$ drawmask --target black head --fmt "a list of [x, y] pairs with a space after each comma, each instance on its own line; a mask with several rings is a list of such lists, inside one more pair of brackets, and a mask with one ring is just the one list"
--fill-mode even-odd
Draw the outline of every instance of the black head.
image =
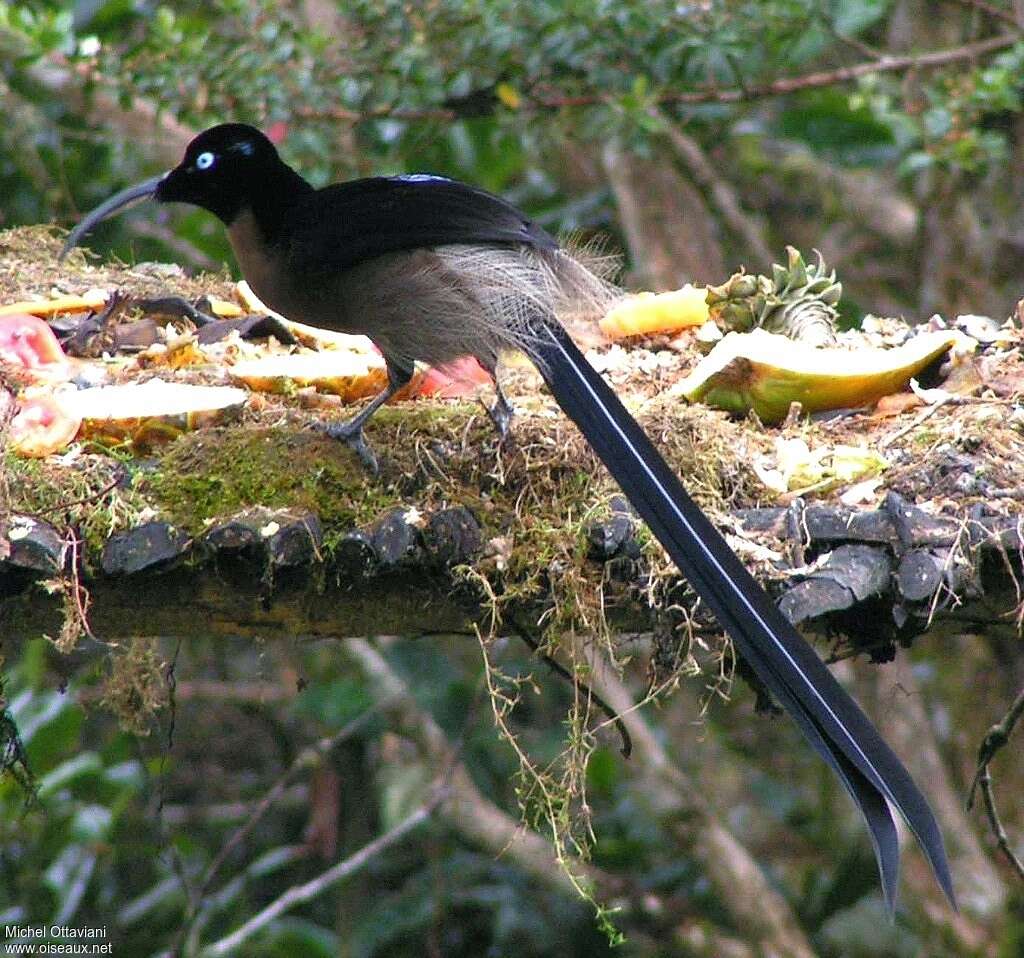
[[88, 213], [69, 234], [59, 258], [63, 259], [96, 224], [141, 201], [153, 198], [162, 202], [180, 202], [193, 204], [212, 212], [228, 225], [245, 209], [252, 209], [266, 236], [271, 236], [280, 225], [287, 206], [312, 190], [311, 186], [280, 159], [272, 142], [255, 127], [232, 123], [212, 127], [199, 135], [188, 145], [182, 162], [172, 170], [121, 191]]
[[190, 143], [180, 164], [169, 172], [157, 186], [154, 196], [159, 202], [184, 202], [199, 206], [215, 214], [226, 224], [230, 224], [241, 210], [252, 205], [254, 199], [287, 169], [270, 140], [256, 128], [244, 124], [228, 123], [213, 127], [200, 134]]

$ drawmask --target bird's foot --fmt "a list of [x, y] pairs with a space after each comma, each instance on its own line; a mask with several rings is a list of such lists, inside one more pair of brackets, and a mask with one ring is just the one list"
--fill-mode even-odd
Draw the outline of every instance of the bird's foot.
[[323, 424], [318, 424], [319, 429], [331, 438], [345, 442], [356, 454], [367, 470], [374, 476], [379, 475], [379, 465], [376, 455], [366, 441], [361, 424], [348, 421], [343, 423]]
[[487, 408], [487, 412], [500, 438], [503, 442], [509, 433], [514, 412], [513, 408], [500, 392], [498, 398], [492, 406]]

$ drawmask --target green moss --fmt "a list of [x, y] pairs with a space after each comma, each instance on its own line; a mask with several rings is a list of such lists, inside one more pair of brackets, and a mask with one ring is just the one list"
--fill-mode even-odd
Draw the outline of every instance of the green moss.
[[0, 473], [9, 498], [9, 507], [12, 512], [32, 515], [49, 522], [59, 528], [74, 528], [85, 555], [96, 554], [112, 532], [135, 525], [148, 504], [130, 479], [122, 463], [107, 456], [83, 455], [69, 465], [56, 465], [53, 460], [26, 459], [6, 451], [0, 461]]
[[144, 483], [147, 496], [173, 523], [193, 534], [201, 532], [207, 519], [223, 517], [252, 506], [302, 508], [316, 513], [326, 527], [349, 527], [367, 522], [396, 499], [393, 489], [373, 481], [347, 446], [315, 433], [285, 428], [257, 428], [237, 426], [188, 434], [165, 448]]

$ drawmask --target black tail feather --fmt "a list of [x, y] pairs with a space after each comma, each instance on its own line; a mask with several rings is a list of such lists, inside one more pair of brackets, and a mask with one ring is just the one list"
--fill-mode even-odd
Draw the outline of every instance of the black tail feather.
[[716, 617], [750, 667], [793, 718], [818, 754], [831, 766], [864, 815], [872, 837], [887, 903], [894, 908], [900, 850], [888, 802], [899, 810], [920, 843], [946, 896], [955, 907], [955, 898], [941, 834], [927, 802], [900, 761], [862, 711], [745, 568], [709, 520], [695, 504], [634, 419], [560, 326], [551, 320], [530, 345], [531, 355], [563, 410], [573, 419], [659, 541]]

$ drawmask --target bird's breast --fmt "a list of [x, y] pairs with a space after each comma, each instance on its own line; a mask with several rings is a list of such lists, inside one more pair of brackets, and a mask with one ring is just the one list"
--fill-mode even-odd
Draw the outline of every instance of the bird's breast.
[[273, 310], [298, 320], [299, 305], [294, 289], [294, 282], [290, 276], [286, 256], [281, 249], [267, 242], [253, 214], [249, 211], [243, 211], [228, 227], [227, 232], [235, 257], [243, 276], [260, 299]]

